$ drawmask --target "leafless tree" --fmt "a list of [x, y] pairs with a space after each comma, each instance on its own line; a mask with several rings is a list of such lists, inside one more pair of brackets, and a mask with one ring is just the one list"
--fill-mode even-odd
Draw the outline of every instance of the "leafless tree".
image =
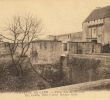
[[[28, 14], [27, 15], [23, 17], [24, 16], [17, 16], [13, 17], [13, 18], [9, 23], [9, 24], [6, 29], [8, 33], [9, 36], [10, 34], [11, 38], [10, 40], [12, 41], [8, 44], [9, 50], [9, 51], [13, 64], [15, 67], [19, 75], [21, 75], [23, 73], [22, 66], [23, 62], [24, 62], [26, 57], [23, 57], [27, 55], [25, 54], [28, 54], [31, 44], [34, 39], [38, 38], [38, 36], [40, 33], [42, 29], [41, 24], [41, 20], [37, 19], [39, 18], [34, 18], [32, 15]], [[5, 38], [7, 38], [6, 35]], [[16, 53], [19, 52], [18, 54]]]

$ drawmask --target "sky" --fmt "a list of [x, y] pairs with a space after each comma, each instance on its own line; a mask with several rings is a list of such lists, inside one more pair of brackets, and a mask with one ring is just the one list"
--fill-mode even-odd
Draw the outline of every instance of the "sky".
[[2, 32], [3, 28], [6, 24], [9, 19], [16, 15], [23, 15], [28, 12], [36, 16], [42, 20], [43, 29], [42, 33], [47, 34], [56, 35], [54, 34], [59, 34], [72, 33], [82, 31], [82, 23], [85, 19], [90, 13], [92, 10], [97, 8], [98, 7], [102, 7], [110, 5], [110, 0], [0, 0], [0, 32]]

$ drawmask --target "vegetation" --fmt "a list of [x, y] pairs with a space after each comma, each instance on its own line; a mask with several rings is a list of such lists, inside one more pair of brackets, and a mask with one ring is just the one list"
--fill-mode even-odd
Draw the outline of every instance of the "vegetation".
[[[17, 74], [20, 76], [22, 76], [23, 72], [22, 65], [25, 60], [25, 59], [28, 54], [29, 49], [33, 40], [37, 38], [38, 38], [38, 36], [40, 33], [42, 28], [41, 27], [41, 20], [40, 20], [37, 18], [36, 18], [29, 14], [25, 15], [27, 16], [14, 16], [12, 19], [6, 27], [6, 32], [9, 34], [7, 35], [11, 37], [10, 38], [2, 35], [3, 38], [10, 40], [10, 44], [9, 42], [7, 46], [9, 49], [9, 54], [11, 58], [11, 60], [13, 64], [16, 69]], [[15, 57], [16, 55], [17, 53], [17, 57]]]
[[41, 76], [52, 86], [50, 87], [56, 87], [64, 85], [62, 82], [64, 77], [64, 74], [62, 70], [62, 66], [59, 64], [39, 64], [41, 65], [36, 65], [33, 67], [37, 69], [36, 70], [40, 75]]
[[11, 61], [11, 58], [10, 60], [4, 59], [3, 58], [2, 63], [0, 60], [0, 92], [7, 92], [11, 91], [20, 92], [28, 91], [37, 90], [48, 88], [50, 87], [50, 84], [44, 80], [41, 76], [32, 69], [28, 60], [25, 60], [23, 66], [22, 64], [23, 72], [22, 77], [17, 75], [16, 73], [16, 69]]

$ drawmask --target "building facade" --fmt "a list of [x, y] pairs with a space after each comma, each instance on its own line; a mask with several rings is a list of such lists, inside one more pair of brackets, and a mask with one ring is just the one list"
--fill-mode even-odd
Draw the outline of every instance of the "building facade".
[[108, 7], [98, 8], [96, 9], [91, 12], [90, 14], [85, 20], [82, 24], [83, 28], [83, 41], [92, 42], [97, 42], [103, 44], [105, 44], [110, 43], [110, 6], [106, 6]]

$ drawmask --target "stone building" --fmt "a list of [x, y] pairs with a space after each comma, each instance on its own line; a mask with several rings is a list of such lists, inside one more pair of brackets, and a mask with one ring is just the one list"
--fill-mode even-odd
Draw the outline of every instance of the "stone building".
[[37, 40], [32, 42], [31, 50], [30, 54], [31, 52], [31, 58], [33, 62], [33, 64], [50, 64], [59, 63], [61, 54], [62, 52], [62, 45], [61, 41], [46, 40]]
[[50, 40], [58, 40], [62, 42], [62, 56], [64, 56], [70, 54], [88, 54], [97, 53], [101, 53], [102, 49], [102, 45], [99, 43], [97, 43], [89, 41], [83, 41], [83, 33], [81, 32], [75, 32], [77, 33], [64, 34], [53, 36], [52, 35], [50, 36], [49, 37]]
[[102, 49], [102, 44], [98, 43], [90, 42], [72, 42], [70, 41], [66, 43], [63, 43], [62, 50], [62, 56], [65, 56], [69, 54], [97, 54], [101, 53]]
[[[82, 32], [77, 32], [75, 33], [71, 33], [58, 35], [54, 36], [54, 38], [52, 39], [61, 41], [64, 43], [67, 43], [68, 41], [77, 42], [81, 42], [82, 40]], [[52, 36], [50, 37], [52, 38]]]
[[83, 28], [83, 41], [92, 42], [97, 42], [99, 43], [106, 44], [110, 42], [110, 6], [106, 6], [108, 7], [98, 8], [96, 9], [91, 12], [90, 14], [85, 20], [82, 24]]

